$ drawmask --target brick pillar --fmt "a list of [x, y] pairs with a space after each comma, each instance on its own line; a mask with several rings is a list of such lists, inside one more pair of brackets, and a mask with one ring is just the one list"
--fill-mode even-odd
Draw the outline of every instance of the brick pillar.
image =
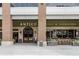
[[[43, 46], [46, 46], [47, 45], [46, 40], [46, 7], [44, 3], [40, 3], [39, 5], [38, 12], [38, 44], [39, 46], [42, 42]], [[40, 44], [40, 42], [41, 42], [41, 43]]]
[[2, 22], [2, 40], [1, 44], [4, 45], [8, 45], [13, 44], [12, 35], [12, 22], [10, 14], [10, 4], [8, 3], [3, 3], [2, 6], [3, 17]]

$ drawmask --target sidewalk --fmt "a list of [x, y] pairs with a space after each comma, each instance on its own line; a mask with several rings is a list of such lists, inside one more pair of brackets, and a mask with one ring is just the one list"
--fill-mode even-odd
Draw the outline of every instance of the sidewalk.
[[16, 45], [8, 46], [0, 46], [0, 55], [79, 55], [79, 46], [70, 46], [64, 45], [50, 46], [44, 47], [40, 47], [36, 45], [33, 45], [29, 44], [31, 45], [27, 44], [14, 44]]

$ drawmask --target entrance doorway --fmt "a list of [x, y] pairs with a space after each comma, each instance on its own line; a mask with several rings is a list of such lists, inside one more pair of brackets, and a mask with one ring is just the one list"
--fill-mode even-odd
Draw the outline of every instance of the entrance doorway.
[[34, 42], [33, 35], [33, 30], [30, 26], [26, 26], [23, 30], [23, 43], [33, 43]]
[[13, 38], [15, 42], [13, 43], [18, 43], [18, 32], [13, 32]]

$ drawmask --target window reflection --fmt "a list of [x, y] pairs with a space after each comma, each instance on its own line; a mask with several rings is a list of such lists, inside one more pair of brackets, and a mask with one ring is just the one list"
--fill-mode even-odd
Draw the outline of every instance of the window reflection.
[[[49, 7], [78, 7], [79, 5], [79, 3], [46, 3], [46, 6]], [[11, 3], [11, 7], [38, 7], [38, 3]]]
[[47, 31], [46, 33], [46, 37], [49, 39], [55, 39], [53, 38], [57, 39], [55, 38], [66, 39], [72, 39], [76, 38], [76, 30], [54, 30], [52, 31]]
[[11, 7], [38, 7], [38, 3], [11, 3]]
[[46, 3], [46, 6], [51, 7], [75, 7], [79, 6], [79, 3]]

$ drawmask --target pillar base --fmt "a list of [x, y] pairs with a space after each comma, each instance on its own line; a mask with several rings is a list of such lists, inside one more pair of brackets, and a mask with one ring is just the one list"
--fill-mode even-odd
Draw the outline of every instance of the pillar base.
[[4, 46], [13, 45], [15, 43], [12, 41], [1, 41], [1, 45]]
[[47, 46], [47, 42], [45, 41], [41, 42], [43, 41], [38, 41], [37, 44], [39, 46]]

